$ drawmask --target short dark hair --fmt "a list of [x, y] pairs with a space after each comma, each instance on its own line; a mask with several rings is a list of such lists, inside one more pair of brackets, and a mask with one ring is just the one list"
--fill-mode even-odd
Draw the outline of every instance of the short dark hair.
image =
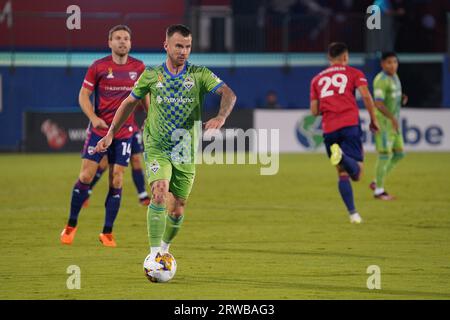
[[187, 37], [191, 35], [192, 35], [192, 33], [190, 29], [186, 26], [182, 24], [172, 24], [174, 25], [170, 25], [166, 30], [166, 36], [169, 37], [176, 33], [180, 33], [183, 37]]
[[131, 29], [126, 25], [116, 25], [109, 30], [108, 39], [111, 40], [112, 38], [113, 33], [117, 31], [123, 30], [129, 33], [129, 34], [131, 38]]
[[394, 57], [398, 59], [397, 54], [395, 52], [389, 51], [391, 52], [383, 52], [381, 58], [382, 61], [384, 61], [389, 58], [392, 57]]
[[334, 42], [330, 44], [328, 48], [328, 53], [329, 57], [333, 59], [338, 57], [342, 54], [346, 52], [348, 52], [348, 48], [346, 44], [341, 42]]

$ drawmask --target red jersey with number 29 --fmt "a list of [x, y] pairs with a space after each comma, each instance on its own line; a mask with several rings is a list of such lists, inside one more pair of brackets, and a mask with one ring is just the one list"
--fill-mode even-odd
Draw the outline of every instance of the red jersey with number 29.
[[358, 87], [363, 86], [368, 84], [367, 80], [363, 72], [353, 67], [341, 65], [332, 65], [318, 74], [312, 79], [310, 89], [310, 100], [318, 100], [320, 113], [322, 114], [322, 127], [324, 133], [329, 133], [345, 127], [359, 125], [359, 111], [355, 97], [355, 91]]

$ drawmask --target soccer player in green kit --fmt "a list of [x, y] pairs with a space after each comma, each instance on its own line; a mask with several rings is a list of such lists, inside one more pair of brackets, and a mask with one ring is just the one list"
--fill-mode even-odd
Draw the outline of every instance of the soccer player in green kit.
[[370, 188], [374, 191], [374, 198], [382, 200], [392, 200], [395, 198], [384, 190], [384, 185], [386, 177], [404, 156], [404, 142], [399, 122], [400, 110], [401, 106], [407, 104], [407, 96], [403, 94], [400, 80], [397, 74], [398, 64], [398, 58], [394, 52], [387, 52], [382, 54], [381, 63], [382, 70], [375, 78], [373, 84], [375, 103], [377, 108], [376, 113], [381, 131], [375, 134], [375, 141], [378, 158], [376, 166], [375, 180], [370, 184]]
[[[159, 269], [161, 265], [154, 260], [160, 255], [168, 252], [170, 244], [182, 225], [186, 203], [194, 181], [195, 173], [195, 160], [199, 128], [195, 126], [195, 122], [200, 123], [203, 98], [206, 93], [213, 92], [221, 96], [220, 108], [218, 115], [205, 123], [204, 129], [220, 129], [231, 112], [236, 101], [236, 97], [232, 90], [212, 72], [205, 67], [190, 64], [188, 60], [192, 45], [192, 33], [185, 25], [170, 25], [166, 31], [165, 49], [167, 53], [167, 59], [162, 65], [146, 69], [140, 77], [129, 97], [124, 100], [117, 111], [107, 134], [97, 145], [96, 150], [100, 152], [109, 146], [115, 133], [123, 124], [141, 99], [150, 94], [151, 101], [144, 129], [144, 158], [147, 174], [147, 180], [151, 187], [151, 201], [147, 213], [147, 221], [150, 246], [150, 254], [145, 262], [152, 269]], [[180, 132], [189, 133], [180, 136]]]

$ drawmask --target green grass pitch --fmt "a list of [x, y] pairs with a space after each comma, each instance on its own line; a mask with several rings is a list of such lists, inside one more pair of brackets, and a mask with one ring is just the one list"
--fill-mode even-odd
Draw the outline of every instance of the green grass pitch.
[[[72, 247], [60, 245], [59, 235], [67, 219], [71, 190], [80, 166], [79, 155], [1, 155], [0, 222], [0, 299], [450, 299], [450, 153], [409, 153], [388, 179], [387, 188], [399, 198], [391, 203], [373, 200], [369, 187], [376, 155], [368, 153], [363, 181], [353, 184], [357, 207], [364, 220], [363, 225], [351, 225], [337, 190], [337, 175], [323, 154], [281, 155], [279, 173], [274, 176], [260, 176], [258, 165], [200, 165], [186, 213], [185, 223], [171, 250], [178, 262], [178, 271], [173, 281], [165, 284], [154, 284], [147, 281], [142, 270], [142, 264], [148, 250], [145, 208], [139, 206], [129, 170], [126, 175], [122, 205], [115, 227], [118, 248], [103, 248], [97, 239], [103, 223], [107, 178], [103, 177], [91, 198], [90, 207], [81, 211], [78, 232]], [[67, 268], [70, 264], [81, 267], [81, 290], [70, 290], [66, 288]], [[369, 275], [366, 271], [371, 264], [381, 268], [381, 290], [369, 290], [366, 285]]]

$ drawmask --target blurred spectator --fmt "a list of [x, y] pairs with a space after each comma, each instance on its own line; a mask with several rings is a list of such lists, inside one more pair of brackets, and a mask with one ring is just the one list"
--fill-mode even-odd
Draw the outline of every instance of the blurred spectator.
[[280, 104], [278, 102], [278, 98], [276, 92], [271, 90], [270, 92], [269, 90], [266, 96], [264, 107], [267, 109], [280, 109], [282, 108]]

